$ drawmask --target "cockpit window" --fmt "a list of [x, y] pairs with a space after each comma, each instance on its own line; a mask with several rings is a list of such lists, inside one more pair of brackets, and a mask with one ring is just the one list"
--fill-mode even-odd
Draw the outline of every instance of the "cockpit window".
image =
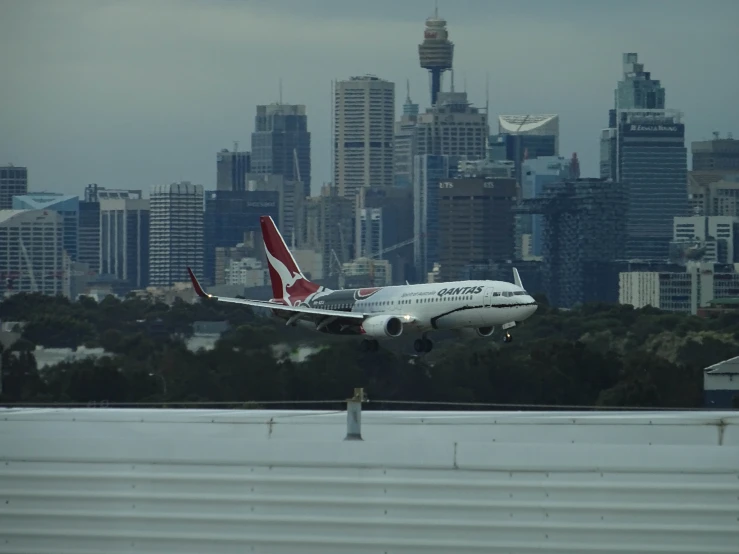
[[518, 295], [527, 295], [527, 292], [525, 291], [517, 291], [513, 294]]

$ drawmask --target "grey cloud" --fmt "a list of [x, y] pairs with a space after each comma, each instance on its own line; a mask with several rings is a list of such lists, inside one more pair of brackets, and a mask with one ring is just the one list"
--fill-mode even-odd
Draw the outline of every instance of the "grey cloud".
[[[33, 187], [79, 192], [86, 182], [148, 189], [151, 184], [187, 179], [212, 187], [215, 179], [215, 152], [237, 140], [248, 149], [256, 104], [278, 100], [277, 80], [283, 78], [284, 102], [306, 103], [313, 137], [314, 184], [330, 180], [330, 80], [370, 72], [395, 82], [398, 112], [405, 96], [405, 80], [410, 78], [412, 98], [424, 108], [428, 103], [428, 79], [417, 60], [417, 45], [422, 37], [424, 19], [433, 11], [433, 1], [334, 1], [191, 0], [52, 2], [6, 2], [0, 5], [0, 62], [5, 77], [0, 115], [0, 161], [28, 165]], [[491, 114], [531, 111], [561, 114], [563, 155], [577, 150], [586, 174], [596, 174], [599, 130], [604, 126], [620, 71], [621, 52], [635, 51], [667, 89], [668, 105], [685, 110], [690, 141], [708, 137], [713, 129], [739, 132], [739, 117], [735, 109], [739, 83], [734, 56], [739, 44], [732, 25], [739, 15], [739, 2], [670, 2], [668, 12], [662, 2], [493, 2], [481, 0], [440, 0], [440, 13], [447, 18], [455, 49], [456, 85], [461, 90], [465, 76], [471, 100], [480, 106], [485, 100], [485, 73], [490, 73]]]

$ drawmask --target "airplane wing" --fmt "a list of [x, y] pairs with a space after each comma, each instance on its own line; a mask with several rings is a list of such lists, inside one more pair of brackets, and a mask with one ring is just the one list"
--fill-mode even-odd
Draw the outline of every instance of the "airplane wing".
[[358, 312], [350, 312], [334, 310], [315, 308], [304, 306], [291, 306], [280, 304], [275, 302], [243, 299], [227, 297], [219, 297], [206, 293], [190, 268], [187, 268], [191, 280], [196, 293], [199, 297], [209, 298], [222, 302], [238, 304], [269, 309], [286, 311], [292, 313], [302, 313], [320, 316], [331, 316], [343, 319], [353, 320], [360, 323], [371, 314], [365, 314]]

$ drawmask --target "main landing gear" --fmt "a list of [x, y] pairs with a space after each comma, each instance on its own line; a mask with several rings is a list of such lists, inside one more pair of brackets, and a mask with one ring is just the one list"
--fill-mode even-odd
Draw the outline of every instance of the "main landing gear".
[[423, 337], [414, 341], [414, 348], [416, 352], [421, 353], [427, 353], [431, 351], [434, 344], [424, 335]]
[[378, 351], [379, 347], [379, 341], [370, 339], [364, 339], [360, 344], [360, 351], [365, 352], [374, 352]]
[[502, 329], [503, 329], [505, 333], [504, 334], [503, 341], [504, 343], [508, 343], [512, 342], [513, 338], [508, 330], [515, 326], [517, 324], [514, 322], [510, 322], [503, 325], [502, 324]]

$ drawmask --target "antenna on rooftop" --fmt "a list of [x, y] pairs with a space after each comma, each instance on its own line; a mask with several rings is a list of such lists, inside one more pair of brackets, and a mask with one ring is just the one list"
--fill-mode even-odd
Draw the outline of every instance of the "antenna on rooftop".
[[234, 146], [234, 152], [238, 152], [238, 148], [239, 142], [237, 141], [235, 141], [233, 142]]
[[490, 113], [490, 72], [486, 70], [485, 75], [485, 113], [488, 114]]
[[282, 104], [283, 100], [282, 87], [282, 79], [280, 76], [279, 81], [279, 104]]

